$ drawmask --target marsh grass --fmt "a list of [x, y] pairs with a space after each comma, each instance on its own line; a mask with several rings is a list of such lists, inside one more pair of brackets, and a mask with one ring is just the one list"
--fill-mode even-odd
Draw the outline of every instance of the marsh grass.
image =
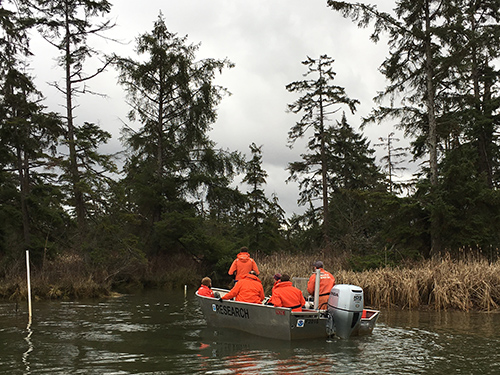
[[[500, 261], [491, 263], [481, 257], [456, 260], [446, 257], [440, 260], [429, 260], [398, 267], [388, 267], [358, 272], [348, 270], [348, 258], [339, 258], [320, 253], [300, 255], [282, 253], [270, 255], [258, 255], [254, 257], [259, 267], [260, 275], [266, 294], [270, 294], [275, 273], [287, 273], [292, 277], [309, 278], [313, 271], [312, 263], [317, 260], [323, 260], [326, 269], [335, 276], [337, 284], [353, 284], [364, 288], [365, 305], [377, 308], [426, 309], [444, 310], [451, 309], [465, 311], [500, 311]], [[197, 288], [203, 276], [213, 275], [213, 270], [205, 268], [190, 257], [181, 255], [154, 258], [145, 263], [113, 265], [107, 268], [90, 268], [83, 258], [77, 255], [65, 255], [32, 271], [31, 283], [33, 299], [69, 299], [110, 297], [116, 292], [129, 292], [144, 288], [180, 288], [187, 284], [191, 289]], [[8, 269], [0, 280], [0, 299], [15, 301], [26, 300], [27, 292], [25, 271], [23, 261]], [[225, 287], [225, 281], [213, 285]]]
[[[200, 265], [189, 257], [181, 255], [166, 257], [156, 257], [145, 263], [139, 262], [134, 263], [118, 262], [106, 267], [91, 267], [81, 256], [73, 254], [67, 254], [52, 261], [47, 261], [40, 267], [31, 267], [31, 286], [33, 299], [78, 299], [113, 297], [117, 293], [128, 293], [147, 288], [159, 288], [170, 289], [180, 287], [184, 285], [197, 285], [201, 279]], [[27, 299], [27, 290], [26, 271], [23, 262], [19, 262], [8, 270], [4, 271], [5, 275], [0, 280], [0, 299], [18, 302]]]
[[498, 310], [500, 306], [500, 261], [493, 263], [481, 258], [475, 258], [456, 260], [446, 257], [440, 260], [432, 260], [422, 261], [417, 264], [393, 268], [386, 267], [362, 272], [354, 272], [345, 269], [346, 260], [322, 256], [294, 255], [275, 255], [257, 259], [265, 289], [269, 289], [272, 284], [272, 276], [276, 273], [288, 273], [293, 277], [309, 277], [312, 273], [312, 262], [320, 258], [324, 262], [325, 268], [335, 276], [337, 284], [353, 284], [363, 287], [366, 305], [378, 308], [427, 309], [444, 310], [451, 309], [465, 311], [477, 310], [482, 311], [489, 311]]

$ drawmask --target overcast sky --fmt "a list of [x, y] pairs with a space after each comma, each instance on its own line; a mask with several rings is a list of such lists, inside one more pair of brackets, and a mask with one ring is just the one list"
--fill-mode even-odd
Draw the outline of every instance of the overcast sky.
[[[361, 117], [368, 114], [374, 105], [372, 99], [386, 84], [378, 68], [387, 54], [387, 46], [383, 43], [375, 44], [369, 40], [370, 29], [358, 29], [354, 24], [326, 6], [326, 0], [148, 0], [140, 2], [129, 0], [115, 0], [109, 17], [116, 22], [116, 27], [106, 35], [121, 40], [124, 44], [108, 42], [101, 47], [107, 53], [115, 52], [123, 56], [134, 57], [135, 37], [151, 30], [161, 10], [169, 31], [188, 38], [189, 43], [201, 43], [197, 58], [227, 58], [235, 64], [234, 68], [225, 70], [217, 79], [217, 83], [227, 88], [233, 94], [224, 98], [218, 109], [218, 118], [210, 134], [219, 147], [244, 153], [250, 158], [249, 145], [253, 142], [263, 149], [263, 168], [268, 172], [266, 195], [276, 194], [287, 215], [303, 212], [303, 208], [297, 207], [298, 189], [295, 183], [286, 184], [288, 163], [300, 159], [299, 155], [307, 150], [299, 144], [291, 150], [287, 146], [287, 133], [300, 116], [285, 112], [288, 105], [297, 97], [286, 91], [285, 86], [290, 82], [303, 79], [306, 67], [300, 63], [308, 56], [315, 58], [324, 53], [335, 59], [333, 70], [337, 73], [335, 84], [344, 87], [350, 98], [358, 99], [361, 103], [355, 115], [347, 114], [348, 121], [355, 129], [360, 125]], [[122, 89], [116, 83], [117, 72], [109, 71], [91, 82], [90, 87], [94, 90], [106, 94], [107, 98], [95, 97], [79, 98], [78, 121], [95, 122], [114, 136], [107, 151], [116, 151], [122, 148], [118, 139], [128, 110]], [[62, 78], [62, 71], [54, 62], [55, 51], [43, 41], [37, 41], [34, 46], [34, 71], [39, 87], [45, 94], [50, 108], [63, 111], [63, 107], [53, 108], [63, 101], [61, 96], [45, 83]], [[386, 137], [393, 130], [390, 125], [384, 127], [373, 125], [364, 130], [364, 134], [372, 144], [379, 143], [378, 137]], [[394, 8], [391, 0], [372, 1], [386, 12]], [[377, 163], [384, 154], [383, 149], [377, 148]], [[400, 133], [396, 132], [403, 146], [404, 142]], [[249, 187], [242, 185], [240, 189], [245, 192]]]

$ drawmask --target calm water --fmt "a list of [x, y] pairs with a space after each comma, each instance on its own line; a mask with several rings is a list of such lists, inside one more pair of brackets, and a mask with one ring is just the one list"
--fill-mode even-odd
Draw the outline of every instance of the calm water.
[[24, 311], [17, 311], [14, 303], [0, 303], [0, 374], [272, 374], [316, 374], [320, 373], [357, 374], [500, 374], [500, 314], [416, 312], [383, 311], [373, 335], [347, 340], [316, 340], [312, 342], [284, 342], [260, 338], [234, 332], [207, 328], [192, 291], [188, 291], [187, 297], [182, 290], [175, 292], [155, 291], [100, 301], [60, 302], [34, 302], [33, 307], [33, 323], [28, 328], [26, 306], [18, 306]]

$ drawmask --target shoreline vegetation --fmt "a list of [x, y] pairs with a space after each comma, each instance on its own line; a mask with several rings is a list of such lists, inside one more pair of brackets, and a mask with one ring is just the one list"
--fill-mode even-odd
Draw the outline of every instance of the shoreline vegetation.
[[[421, 309], [500, 312], [500, 261], [492, 262], [479, 257], [458, 260], [445, 257], [439, 260], [426, 260], [413, 264], [395, 267], [386, 267], [358, 272], [346, 269], [344, 261], [329, 256], [319, 255], [295, 255], [285, 254], [263, 255], [258, 254], [254, 257], [259, 267], [260, 275], [266, 294], [270, 294], [274, 273], [287, 273], [294, 277], [307, 278], [311, 275], [313, 261], [320, 259], [324, 262], [325, 268], [335, 276], [337, 284], [354, 284], [363, 288], [366, 306], [379, 309]], [[142, 268], [137, 266], [125, 273], [121, 270], [121, 274], [95, 270], [89, 271], [80, 257], [76, 256], [62, 258], [45, 264], [42, 269], [31, 271], [32, 298], [36, 300], [51, 299], [79, 299], [111, 297], [148, 288], [160, 288], [167, 289], [180, 288], [187, 285], [190, 290], [196, 290], [202, 277], [211, 276], [215, 287], [229, 287], [232, 280], [225, 275], [216, 276], [213, 272], [207, 272], [197, 261], [180, 255], [167, 259], [161, 258], [149, 260]], [[26, 270], [21, 265], [9, 269], [0, 280], [0, 300], [19, 302], [27, 300]]]

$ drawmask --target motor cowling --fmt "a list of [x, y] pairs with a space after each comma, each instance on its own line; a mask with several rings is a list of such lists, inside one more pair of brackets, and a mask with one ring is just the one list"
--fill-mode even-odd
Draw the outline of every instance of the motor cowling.
[[332, 316], [334, 325], [335, 335], [336, 335], [342, 338], [349, 338], [360, 323], [364, 304], [363, 291], [361, 287], [348, 284], [340, 284], [334, 286], [331, 291], [328, 302], [328, 313]]

